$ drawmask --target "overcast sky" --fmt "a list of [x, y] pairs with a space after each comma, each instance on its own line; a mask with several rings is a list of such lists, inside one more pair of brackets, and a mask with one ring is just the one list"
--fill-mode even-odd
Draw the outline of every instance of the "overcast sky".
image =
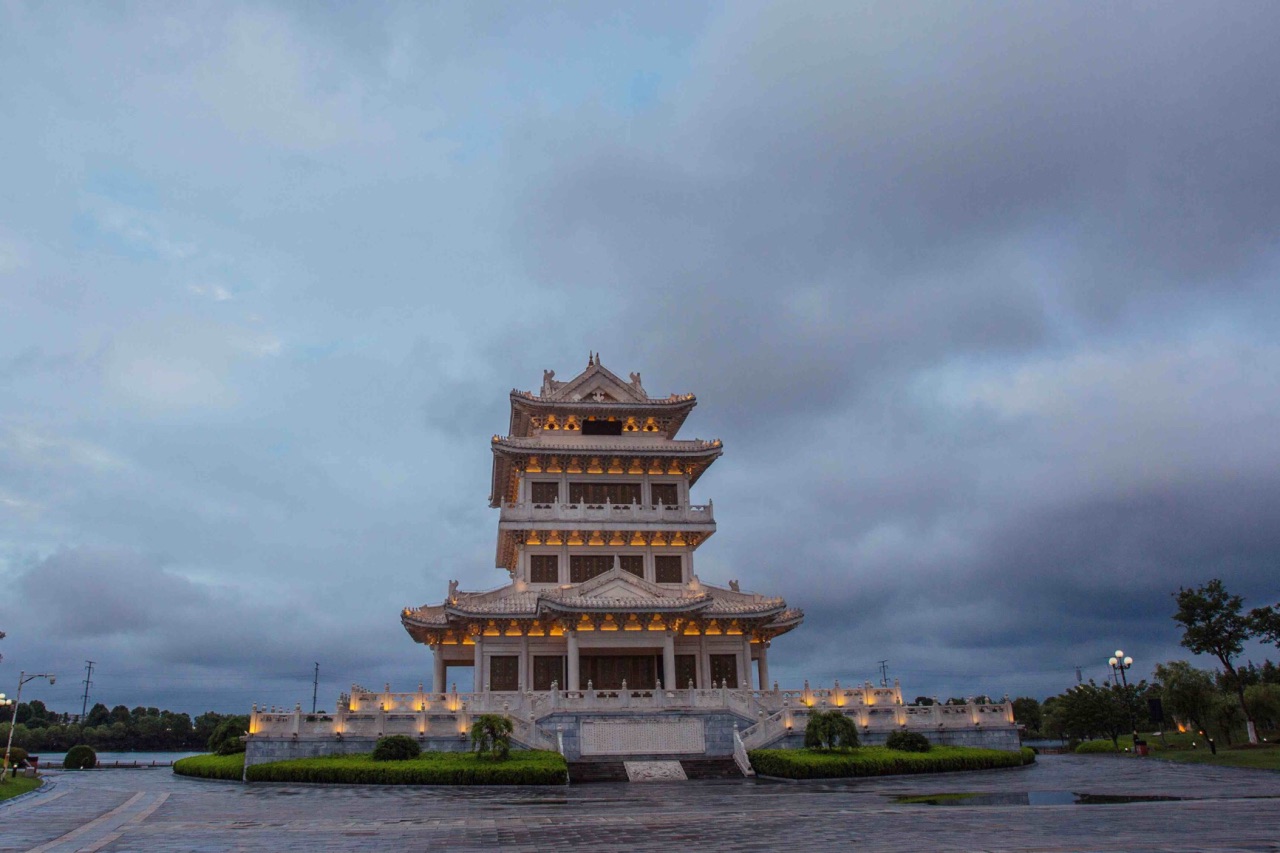
[[787, 597], [808, 619], [771, 648], [771, 675], [787, 686], [873, 679], [883, 658], [908, 695], [1050, 695], [1074, 684], [1076, 666], [1101, 681], [1109, 652], [1123, 646], [1141, 676], [1180, 651], [1170, 592], [1219, 576], [1252, 607], [1280, 599], [1280, 52], [1276, 3], [681, 3], [668, 4], [0, 4], [0, 630], [0, 689], [13, 693], [19, 669], [56, 671], [59, 684], [27, 688], [57, 709], [78, 711], [85, 659], [97, 661], [90, 701], [229, 711], [310, 700], [312, 664], [321, 663], [320, 707], [353, 682], [409, 691], [430, 678], [430, 655], [400, 628], [399, 609], [441, 600], [451, 577], [476, 590], [506, 581], [492, 563], [498, 514], [488, 508], [491, 435], [507, 429], [507, 392], [578, 373], [594, 349], [617, 374], [640, 371], [651, 394], [696, 392], [700, 401], [683, 434], [724, 440], [726, 452], [694, 490], [715, 503], [720, 530], [696, 555], [702, 578]]

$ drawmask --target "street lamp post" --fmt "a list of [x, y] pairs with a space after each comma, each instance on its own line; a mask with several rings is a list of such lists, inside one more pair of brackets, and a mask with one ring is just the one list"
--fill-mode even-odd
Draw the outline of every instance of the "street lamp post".
[[1127, 711], [1134, 742], [1134, 750], [1136, 755], [1138, 736], [1134, 714], [1129, 698], [1126, 671], [1133, 665], [1133, 658], [1125, 655], [1122, 650], [1117, 649], [1114, 654], [1108, 661], [1113, 671], [1113, 679], [1118, 678], [1119, 685], [1123, 685], [1125, 706]]
[[56, 676], [48, 673], [39, 673], [28, 675], [22, 670], [20, 677], [17, 695], [14, 700], [5, 700], [4, 695], [0, 693], [0, 703], [13, 705], [7, 742], [4, 754], [2, 768], [0, 768], [0, 781], [5, 781], [7, 778], [14, 731], [16, 727], [16, 719], [22, 688], [27, 682], [40, 678], [46, 678], [52, 686], [56, 681]]

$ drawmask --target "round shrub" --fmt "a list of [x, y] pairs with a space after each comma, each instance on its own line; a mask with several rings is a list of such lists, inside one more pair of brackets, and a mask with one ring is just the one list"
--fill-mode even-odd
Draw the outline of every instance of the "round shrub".
[[421, 749], [417, 741], [410, 737], [403, 735], [394, 735], [380, 738], [376, 743], [371, 757], [375, 761], [400, 761], [418, 758], [421, 753]]
[[[9, 766], [13, 767], [17, 765], [28, 758], [28, 752], [24, 749], [16, 747], [12, 747], [9, 756]], [[3, 755], [3, 751], [0, 747], [0, 759]]]
[[81, 744], [72, 747], [67, 753], [63, 761], [63, 768], [67, 770], [92, 769], [97, 765], [97, 758], [96, 753], [90, 746]]
[[886, 747], [893, 750], [920, 753], [927, 752], [933, 747], [924, 735], [915, 732], [901, 731], [894, 731], [887, 737]]

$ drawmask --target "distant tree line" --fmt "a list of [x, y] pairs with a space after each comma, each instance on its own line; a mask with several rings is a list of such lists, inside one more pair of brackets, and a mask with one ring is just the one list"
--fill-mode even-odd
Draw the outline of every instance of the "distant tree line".
[[[1237, 663], [1246, 642], [1255, 639], [1280, 645], [1280, 605], [1244, 610], [1242, 597], [1229, 594], [1220, 580], [1215, 579], [1195, 589], [1180, 588], [1173, 596], [1178, 608], [1172, 618], [1184, 629], [1181, 644], [1192, 652], [1216, 657], [1222, 669], [1212, 671], [1199, 669], [1183, 659], [1156, 665], [1152, 683], [1098, 685], [1093, 681], [1075, 686], [1042, 702], [1023, 696], [1013, 701], [1015, 720], [1026, 727], [1030, 735], [1077, 740], [1105, 737], [1117, 742], [1127, 731], [1150, 732], [1177, 725], [1231, 744], [1238, 739], [1258, 742], [1257, 728], [1274, 731], [1280, 728], [1280, 667], [1268, 660], [1261, 665]], [[1163, 720], [1151, 718], [1152, 709], [1161, 709]]]
[[[103, 704], [97, 703], [83, 720], [74, 721], [70, 715], [51, 712], [39, 699], [18, 704], [12, 744], [31, 752], [63, 752], [78, 744], [86, 744], [100, 751], [174, 751], [211, 749], [210, 740], [225, 722], [233, 727], [243, 719], [239, 733], [247, 726], [247, 717], [207, 712], [192, 719], [189, 714], [139, 706], [131, 709], [121, 704], [109, 709]], [[0, 724], [0, 752], [8, 736], [9, 719]]]

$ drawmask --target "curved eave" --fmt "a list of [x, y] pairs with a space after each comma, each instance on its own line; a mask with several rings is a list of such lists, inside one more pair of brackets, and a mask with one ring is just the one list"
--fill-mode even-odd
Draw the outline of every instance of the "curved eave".
[[510, 395], [511, 411], [509, 435], [526, 436], [531, 434], [530, 418], [533, 413], [553, 413], [561, 411], [586, 416], [596, 415], [613, 416], [632, 414], [647, 416], [661, 416], [672, 419], [670, 426], [666, 433], [668, 437], [674, 437], [698, 402], [693, 394], [673, 400], [661, 399], [642, 402], [629, 401], [601, 402], [589, 400], [572, 401], [562, 400], [550, 400], [529, 396], [527, 392], [513, 390]]
[[558, 613], [613, 613], [624, 611], [643, 613], [698, 613], [710, 607], [713, 602], [708, 598], [703, 599], [673, 599], [669, 605], [652, 599], [637, 599], [631, 602], [614, 600], [596, 603], [589, 599], [578, 601], [559, 599], [540, 599], [540, 609]]

